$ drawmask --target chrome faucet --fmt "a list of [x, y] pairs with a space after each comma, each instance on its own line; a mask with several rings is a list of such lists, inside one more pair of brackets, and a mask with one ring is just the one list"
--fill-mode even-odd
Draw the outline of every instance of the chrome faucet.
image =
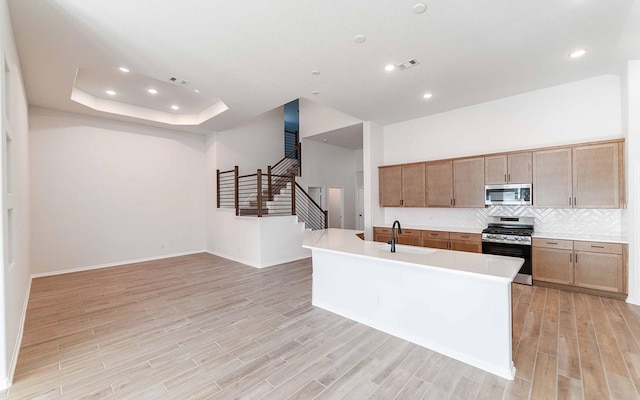
[[397, 234], [402, 234], [402, 231], [401, 226], [398, 220], [395, 220], [392, 226], [391, 233], [391, 239], [390, 243], [391, 247], [391, 253], [396, 252], [396, 246], [395, 248], [396, 242], [396, 224], [397, 226]]

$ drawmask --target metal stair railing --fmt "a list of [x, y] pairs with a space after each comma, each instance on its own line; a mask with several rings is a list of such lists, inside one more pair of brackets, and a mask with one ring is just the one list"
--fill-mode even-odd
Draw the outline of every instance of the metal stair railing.
[[303, 223], [304, 221], [308, 229], [315, 230], [327, 229], [328, 225], [328, 212], [323, 210], [310, 196], [301, 186], [295, 183], [295, 200], [293, 200], [295, 204], [294, 212]]
[[225, 171], [217, 170], [217, 208], [235, 208], [236, 215], [240, 216], [297, 215], [300, 221], [305, 222], [307, 228], [314, 230], [327, 228], [328, 213], [321, 208], [295, 180], [297, 176], [301, 176], [301, 143], [292, 151], [274, 165], [268, 167], [266, 177], [259, 168], [255, 174], [239, 175], [237, 165], [233, 170]]

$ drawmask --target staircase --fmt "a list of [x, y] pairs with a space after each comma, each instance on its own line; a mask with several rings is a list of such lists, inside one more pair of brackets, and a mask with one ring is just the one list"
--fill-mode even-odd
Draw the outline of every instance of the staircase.
[[297, 215], [299, 220], [305, 223], [308, 229], [324, 229], [328, 220], [327, 215], [305, 190], [296, 183], [295, 178], [301, 175], [301, 144], [298, 144], [293, 151], [288, 154], [273, 166], [269, 166], [265, 175], [260, 168], [255, 174], [245, 175], [239, 175], [237, 165], [232, 171], [217, 171], [217, 208], [235, 208], [237, 216], [255, 216], [259, 217], [270, 216]]
[[292, 194], [291, 184], [289, 181], [286, 185], [279, 189], [279, 192], [273, 196], [273, 200], [266, 201], [267, 214], [272, 214], [272, 215], [281, 213], [284, 210], [291, 210]]

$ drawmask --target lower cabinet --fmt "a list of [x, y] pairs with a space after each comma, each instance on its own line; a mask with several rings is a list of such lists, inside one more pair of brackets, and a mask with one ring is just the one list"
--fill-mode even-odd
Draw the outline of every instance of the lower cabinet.
[[466, 233], [450, 232], [450, 249], [453, 250], [469, 252], [481, 253], [482, 249], [481, 234], [472, 234]]
[[374, 228], [374, 241], [379, 242], [383, 242], [385, 243], [390, 241], [391, 239], [391, 228], [375, 227]]
[[567, 240], [552, 240], [533, 238], [532, 261], [533, 279], [537, 281], [542, 281], [570, 285], [574, 283], [573, 245], [573, 241]]
[[[407, 229], [403, 229], [401, 235], [398, 235], [397, 243], [402, 244], [440, 249], [455, 250], [460, 251], [482, 253], [481, 234], [465, 233], [441, 231]], [[374, 227], [374, 241], [381, 242], [387, 242], [391, 240], [391, 229], [382, 227]]]
[[403, 229], [402, 234], [398, 236], [397, 244], [402, 244], [416, 246], [420, 246], [421, 242], [421, 231], [413, 229]]
[[593, 291], [623, 295], [627, 293], [626, 275], [627, 271], [627, 245], [616, 243], [560, 240], [533, 238], [533, 281], [565, 285], [571, 289], [588, 292]]
[[611, 243], [579, 242], [574, 242], [575, 284], [580, 287], [620, 293], [626, 293], [626, 273], [624, 252], [624, 248], [623, 244]]
[[449, 232], [441, 231], [422, 231], [421, 237], [422, 239], [421, 246], [426, 247], [440, 249], [449, 249]]

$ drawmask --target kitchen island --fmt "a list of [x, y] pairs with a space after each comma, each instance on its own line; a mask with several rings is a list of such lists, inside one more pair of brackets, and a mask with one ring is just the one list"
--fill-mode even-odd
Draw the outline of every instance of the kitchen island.
[[490, 255], [398, 245], [396, 253], [391, 253], [387, 244], [362, 240], [356, 236], [359, 231], [336, 229], [306, 232], [303, 247], [311, 249], [313, 264], [313, 284], [312, 301], [314, 305], [433, 350], [507, 379], [514, 379], [515, 369], [512, 359], [511, 326], [511, 283], [523, 263], [524, 259]]

